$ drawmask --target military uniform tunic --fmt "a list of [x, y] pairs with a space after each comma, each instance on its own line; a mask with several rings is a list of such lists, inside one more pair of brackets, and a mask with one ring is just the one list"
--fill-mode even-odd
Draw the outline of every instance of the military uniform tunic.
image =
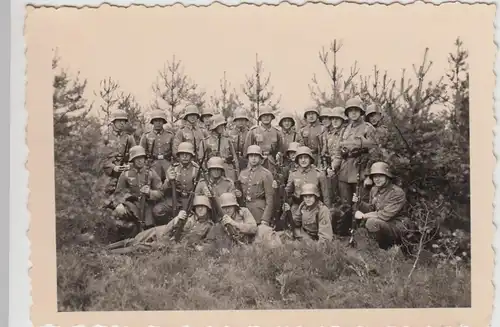
[[231, 138], [225, 135], [220, 135], [216, 133], [210, 133], [208, 137], [204, 141], [205, 148], [200, 149], [199, 157], [203, 157], [203, 151], [207, 151], [206, 162], [211, 158], [215, 156], [223, 158], [225, 160], [224, 165], [225, 176], [232, 180], [236, 180], [236, 172], [234, 166], [234, 162], [236, 159], [236, 155]]
[[247, 159], [244, 155], [246, 149], [245, 147], [245, 141], [249, 130], [246, 126], [240, 127], [236, 126], [229, 130], [228, 134], [232, 141], [236, 155], [238, 159], [240, 171], [246, 168], [248, 163]]
[[317, 240], [321, 242], [330, 241], [333, 239], [333, 234], [329, 209], [321, 201], [317, 201], [310, 207], [306, 206], [304, 202], [300, 203], [298, 210], [294, 213], [292, 215], [295, 225], [301, 230], [299, 235], [307, 239]]
[[198, 154], [203, 153], [203, 149], [204, 145], [203, 143], [205, 136], [203, 132], [198, 125], [194, 126], [187, 122], [186, 124], [179, 129], [176, 133], [174, 137], [172, 149], [172, 154], [176, 158], [179, 145], [183, 142], [188, 142], [193, 144], [195, 156], [198, 156], [198, 160], [203, 159]]
[[[234, 193], [235, 189], [234, 181], [226, 177], [222, 176], [215, 182], [212, 178], [209, 182], [210, 185], [209, 189], [211, 190], [214, 197], [220, 197], [224, 193]], [[204, 190], [207, 185], [206, 181], [202, 177], [196, 187], [195, 192], [196, 195], [205, 195]]]
[[321, 149], [321, 143], [320, 136], [323, 132], [323, 125], [317, 120], [314, 124], [308, 124], [300, 129], [300, 133], [302, 137], [304, 145], [310, 148], [314, 156], [315, 162], [318, 163], [320, 158], [319, 157]]
[[[167, 130], [163, 129], [159, 131], [154, 130], [143, 134], [139, 143], [144, 148], [149, 159], [153, 159], [152, 167], [161, 178], [163, 182], [166, 177], [166, 172], [171, 163], [172, 159], [172, 146], [173, 142], [174, 134]], [[152, 148], [154, 142], [154, 150]]]
[[256, 145], [260, 146], [263, 155], [266, 157], [262, 165], [267, 169], [273, 174], [275, 171], [276, 162], [275, 161], [276, 154], [282, 150], [284, 142], [283, 140], [283, 136], [280, 130], [272, 125], [268, 127], [262, 126], [255, 126], [251, 128], [247, 135], [245, 142], [244, 149], [244, 154], [246, 158], [246, 156], [248, 147], [251, 145]]
[[295, 131], [297, 130], [293, 127], [288, 130], [287, 130], [283, 128], [281, 130], [283, 137], [284, 143], [283, 141], [283, 146], [281, 150], [282, 153], [286, 153], [288, 149], [290, 143], [295, 142], [299, 143], [300, 145], [304, 145], [302, 136], [299, 132]]
[[249, 167], [242, 171], [239, 178], [242, 185], [242, 193], [246, 203], [246, 207], [250, 210], [258, 225], [262, 221], [270, 222], [273, 210], [273, 196], [274, 190], [272, 187], [273, 177], [270, 171], [259, 165], [255, 167]]
[[146, 204], [145, 221], [146, 225], [152, 225], [154, 221], [151, 210], [152, 203], [161, 199], [163, 195], [160, 178], [154, 170], [148, 170], [144, 167], [140, 169], [133, 167], [122, 173], [119, 178], [114, 196], [114, 201], [115, 205], [122, 204], [128, 209], [128, 214], [131, 214], [138, 219], [140, 216], [139, 199], [143, 194], [139, 191], [143, 186], [148, 185], [150, 186], [150, 192]]

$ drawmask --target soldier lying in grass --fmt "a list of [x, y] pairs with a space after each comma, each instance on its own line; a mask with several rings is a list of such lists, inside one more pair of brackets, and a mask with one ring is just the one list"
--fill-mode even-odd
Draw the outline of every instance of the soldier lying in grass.
[[183, 239], [187, 244], [196, 246], [203, 242], [210, 230], [214, 226], [211, 216], [211, 211], [212, 207], [208, 198], [204, 196], [199, 195], [194, 197], [193, 202], [193, 212], [188, 214], [182, 209], [177, 216], [166, 225], [159, 226], [142, 232], [138, 234], [133, 238], [124, 240], [108, 245], [107, 249], [123, 253], [130, 252], [142, 245], [146, 245], [154, 243], [164, 244], [174, 241], [172, 233], [175, 227], [180, 220], [187, 220], [183, 228]]

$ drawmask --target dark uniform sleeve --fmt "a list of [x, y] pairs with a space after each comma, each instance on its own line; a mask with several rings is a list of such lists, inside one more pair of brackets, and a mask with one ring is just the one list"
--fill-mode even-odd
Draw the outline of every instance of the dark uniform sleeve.
[[317, 169], [318, 173], [319, 187], [320, 187], [323, 200], [323, 201], [328, 208], [332, 207], [330, 195], [329, 188], [326, 176], [324, 172]]

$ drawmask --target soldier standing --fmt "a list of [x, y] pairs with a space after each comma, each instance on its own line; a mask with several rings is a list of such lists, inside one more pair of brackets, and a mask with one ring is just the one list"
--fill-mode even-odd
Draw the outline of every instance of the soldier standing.
[[[180, 206], [186, 211], [190, 193], [194, 192], [195, 188], [194, 183], [199, 167], [193, 160], [195, 155], [193, 145], [188, 142], [183, 142], [178, 146], [177, 156], [178, 163], [171, 165], [167, 171], [167, 177], [162, 186], [162, 189], [165, 195], [162, 201], [157, 204], [153, 209], [155, 216], [160, 217], [173, 217], [174, 205], [176, 209]], [[172, 203], [172, 187], [175, 187], [177, 203]]]
[[379, 147], [386, 148], [389, 136], [389, 132], [387, 126], [382, 122], [383, 116], [379, 106], [375, 104], [372, 104], [367, 107], [366, 114], [366, 118], [367, 122], [371, 124], [375, 128], [374, 137], [376, 142]]
[[248, 167], [241, 172], [239, 178], [241, 182], [243, 191], [235, 190], [236, 197], [245, 197], [246, 207], [250, 210], [258, 225], [262, 224], [270, 227], [270, 223], [273, 210], [273, 177], [270, 171], [265, 168], [261, 165], [261, 161], [265, 158], [260, 147], [256, 145], [252, 145], [247, 148]]
[[[330, 241], [333, 239], [333, 234], [331, 225], [329, 208], [322, 203], [320, 199], [320, 195], [317, 186], [314, 184], [307, 183], [302, 185], [299, 193], [301, 198], [301, 202], [297, 210], [291, 212], [296, 227], [294, 233], [295, 238], [303, 240], [311, 240], [318, 241], [322, 243]], [[286, 203], [284, 210], [290, 210], [290, 206]]]
[[306, 121], [306, 125], [300, 129], [300, 133], [302, 137], [304, 145], [310, 148], [313, 154], [315, 162], [319, 165], [320, 163], [320, 153], [321, 149], [320, 136], [323, 132], [323, 127], [319, 120], [319, 113], [318, 109], [312, 107], [305, 110], [304, 114], [304, 118]]
[[249, 129], [248, 125], [250, 121], [248, 118], [245, 110], [240, 108], [234, 111], [233, 123], [234, 127], [230, 130], [228, 134], [232, 139], [239, 165], [239, 169], [240, 171], [246, 168], [248, 163], [246, 158], [244, 155], [244, 146], [245, 142]]
[[203, 141], [205, 137], [203, 132], [199, 126], [199, 121], [200, 115], [198, 109], [195, 105], [188, 105], [185, 110], [184, 118], [185, 124], [175, 133], [172, 149], [172, 153], [174, 157], [177, 157], [177, 154], [179, 146], [182, 142], [188, 142], [192, 144], [194, 148], [194, 160], [198, 162], [200, 161], [202, 157], [196, 157], [197, 154], [202, 153], [203, 149]]
[[213, 113], [207, 109], [206, 109], [204, 110], [203, 110], [200, 116], [201, 125], [200, 127], [202, 130], [206, 138], [209, 134], [211, 122], [211, 118], [213, 117]]
[[359, 98], [353, 98], [346, 101], [345, 112], [346, 116], [349, 118], [349, 122], [343, 130], [341, 134], [340, 141], [337, 145], [334, 151], [333, 168], [338, 174], [340, 196], [345, 203], [352, 205], [352, 197], [356, 190], [356, 186], [358, 182], [358, 171], [360, 174], [359, 178], [362, 182], [364, 178], [365, 161], [366, 162], [369, 149], [373, 148], [376, 144], [374, 140], [374, 127], [368, 123], [365, 122], [362, 116], [365, 112], [362, 102]]
[[[236, 178], [235, 165], [236, 157], [236, 153], [231, 140], [225, 133], [226, 119], [221, 115], [216, 115], [211, 119], [212, 123], [210, 127], [210, 133], [204, 141], [205, 147], [200, 150], [207, 151], [207, 158], [216, 157], [223, 158], [224, 162], [225, 176], [234, 181]], [[203, 152], [199, 154], [200, 159], [204, 154]]]
[[224, 193], [232, 193], [235, 191], [235, 187], [234, 182], [230, 179], [224, 176], [225, 168], [224, 163], [224, 159], [217, 157], [213, 157], [208, 160], [207, 165], [209, 178], [208, 182], [205, 178], [201, 178], [195, 190], [195, 194], [200, 195], [204, 195], [208, 197], [214, 197], [218, 198]]
[[163, 182], [166, 178], [166, 172], [171, 163], [172, 157], [172, 145], [174, 136], [172, 132], [163, 128], [163, 125], [167, 123], [167, 119], [165, 113], [160, 110], [154, 110], [149, 121], [153, 126], [153, 130], [143, 134], [139, 143], [145, 149], [149, 159], [153, 161], [152, 167], [159, 176]]
[[128, 168], [127, 163], [128, 163], [129, 151], [136, 143], [134, 137], [124, 131], [125, 125], [128, 121], [128, 117], [126, 112], [121, 109], [111, 113], [111, 125], [104, 137], [104, 149], [105, 158], [103, 166], [103, 171], [109, 178], [105, 190], [106, 194], [110, 195], [114, 193], [120, 174]]
[[324, 131], [321, 135], [321, 142], [322, 146], [321, 155], [323, 162], [322, 166], [327, 170], [328, 174], [327, 176], [332, 203], [334, 203], [339, 195], [338, 186], [338, 179], [336, 173], [333, 168], [333, 159], [335, 154], [335, 150], [340, 141], [342, 130], [347, 119], [345, 115], [345, 111], [343, 107], [336, 107], [332, 109], [325, 107], [320, 116], [324, 127]]
[[281, 131], [283, 135], [283, 140], [284, 138], [282, 153], [286, 152], [288, 148], [290, 143], [295, 142], [300, 143], [298, 144], [303, 144], [302, 135], [296, 131], [296, 124], [295, 120], [293, 116], [288, 114], [284, 114], [280, 119], [278, 124], [281, 128]]
[[406, 202], [406, 196], [404, 191], [398, 186], [392, 183], [393, 176], [387, 163], [383, 162], [376, 162], [371, 167], [369, 176], [373, 179], [374, 185], [370, 191], [369, 203], [361, 202], [359, 197], [354, 195], [351, 201], [356, 202], [360, 201], [359, 206], [359, 211], [356, 211], [354, 215], [356, 219], [365, 221], [365, 226], [368, 231], [377, 241], [382, 249], [386, 249], [392, 245], [401, 243], [404, 229], [404, 222], [405, 218], [401, 217], [402, 210], [404, 209]]
[[[263, 159], [262, 166], [274, 174], [276, 173], [276, 166], [281, 156], [281, 151], [283, 148], [283, 136], [280, 130], [271, 125], [271, 121], [275, 119], [275, 115], [270, 108], [263, 108], [259, 115], [258, 120], [263, 124], [252, 127], [248, 133], [246, 138], [244, 147], [245, 151], [251, 145], [258, 145], [262, 151]], [[248, 152], [244, 152], [246, 156]]]
[[298, 148], [295, 160], [297, 166], [293, 169], [290, 172], [285, 190], [290, 197], [289, 202], [291, 205], [292, 214], [297, 214], [297, 211], [301, 202], [301, 189], [304, 184], [312, 184], [317, 186], [317, 188], [321, 190], [321, 195], [318, 193], [324, 201], [327, 206], [331, 208], [331, 204], [328, 185], [325, 173], [316, 167], [313, 166], [314, 158], [311, 150], [307, 146], [302, 146]]
[[[153, 203], [161, 199], [163, 195], [160, 178], [155, 171], [146, 167], [146, 154], [143, 146], [133, 146], [130, 151], [130, 161], [132, 164], [129, 170], [124, 171], [120, 176], [118, 182], [113, 198], [113, 203], [115, 206], [114, 213], [118, 220], [135, 223], [139, 223], [141, 227], [146, 229], [154, 226], [155, 222], [153, 217], [152, 208]], [[140, 201], [143, 196], [146, 202]], [[143, 203], [144, 207], [142, 207], [141, 202]]]

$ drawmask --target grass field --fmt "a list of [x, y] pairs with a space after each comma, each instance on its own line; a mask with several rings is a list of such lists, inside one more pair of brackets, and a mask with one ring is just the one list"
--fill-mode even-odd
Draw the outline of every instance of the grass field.
[[439, 265], [430, 258], [422, 258], [408, 280], [414, 260], [403, 256], [397, 247], [386, 251], [370, 246], [361, 247], [357, 250], [350, 249], [338, 241], [334, 241], [325, 248], [297, 243], [292, 243], [273, 248], [258, 246], [234, 248], [228, 254], [212, 248], [199, 252], [181, 245], [161, 247], [147, 252], [122, 255], [110, 254], [97, 245], [68, 247], [58, 250], [58, 307], [60, 311], [170, 310], [250, 309], [382, 308], [459, 307], [469, 307], [471, 303], [471, 282], [470, 266], [462, 263], [455, 265]]

